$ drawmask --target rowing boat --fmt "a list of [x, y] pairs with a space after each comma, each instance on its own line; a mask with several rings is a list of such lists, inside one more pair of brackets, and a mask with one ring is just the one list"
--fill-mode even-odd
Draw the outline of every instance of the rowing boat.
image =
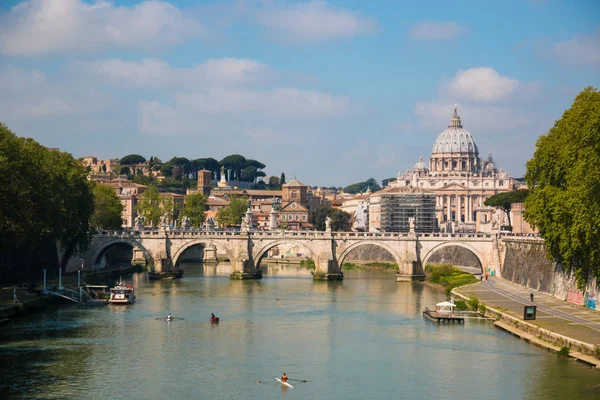
[[287, 386], [291, 388], [293, 388], [293, 386], [287, 382], [283, 382], [280, 378], [273, 378], [280, 383], [285, 386]]

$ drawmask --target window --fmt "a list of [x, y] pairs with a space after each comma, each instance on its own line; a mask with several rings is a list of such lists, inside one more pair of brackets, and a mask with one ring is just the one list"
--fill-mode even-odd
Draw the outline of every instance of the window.
[[293, 220], [293, 215], [292, 214], [288, 214], [288, 220], [291, 221]]
[[302, 220], [305, 221], [306, 221], [307, 217], [305, 213], [303, 216], [302, 214]]
[[296, 199], [297, 197], [297, 193], [296, 191], [292, 191], [292, 199]]
[[297, 213], [295, 216], [295, 220], [298, 221], [299, 220], [299, 216]]
[[504, 186], [504, 181], [502, 180], [499, 181], [499, 186]]
[[284, 213], [282, 216], [282, 220], [285, 221], [286, 220], [286, 216]]

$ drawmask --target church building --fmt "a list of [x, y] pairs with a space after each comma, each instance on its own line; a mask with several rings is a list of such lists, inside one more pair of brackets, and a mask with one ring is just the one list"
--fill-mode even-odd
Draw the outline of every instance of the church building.
[[471, 133], [464, 128], [455, 106], [449, 125], [436, 139], [428, 165], [420, 157], [413, 169], [398, 174], [397, 180], [390, 182], [389, 187], [405, 187], [409, 186], [429, 191], [436, 195], [436, 216], [440, 227], [444, 230], [496, 231], [505, 220], [501, 212], [485, 207], [484, 203], [487, 198], [498, 193], [516, 190], [522, 184], [502, 169], [497, 168], [490, 154], [484, 162], [480, 156], [478, 147]]

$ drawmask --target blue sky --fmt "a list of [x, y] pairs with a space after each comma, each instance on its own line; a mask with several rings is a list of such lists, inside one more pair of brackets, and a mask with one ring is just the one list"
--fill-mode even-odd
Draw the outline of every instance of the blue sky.
[[593, 1], [435, 1], [413, 2], [387, 1], [149, 1], [13, 0], [0, 3], [0, 119], [19, 135], [32, 137], [49, 147], [58, 147], [77, 156], [94, 155], [103, 159], [137, 153], [166, 160], [174, 156], [222, 158], [235, 152], [267, 163], [266, 173], [276, 175], [284, 172], [312, 185], [342, 186], [372, 177], [381, 180], [413, 167], [420, 155], [428, 159], [435, 138], [445, 129], [456, 103], [465, 128], [472, 133], [484, 158], [491, 152], [498, 165], [518, 177], [523, 176], [526, 162], [533, 154], [537, 137], [547, 131], [583, 88], [600, 84], [600, 3]]

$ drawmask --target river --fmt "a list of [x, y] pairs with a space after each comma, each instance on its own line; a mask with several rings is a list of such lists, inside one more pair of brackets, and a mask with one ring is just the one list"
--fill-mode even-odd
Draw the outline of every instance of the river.
[[[445, 299], [442, 294], [422, 284], [396, 283], [391, 272], [355, 269], [346, 272], [343, 282], [313, 282], [308, 270], [291, 265], [266, 266], [264, 279], [256, 281], [230, 281], [231, 266], [222, 263], [217, 267], [186, 263], [184, 279], [172, 281], [149, 281], [143, 272], [130, 277], [136, 289], [137, 300], [134, 305], [93, 308], [65, 307], [24, 317], [0, 328], [0, 398], [7, 399], [293, 399], [386, 399], [390, 398], [423, 399], [600, 399], [600, 372], [555, 356], [495, 328], [488, 322], [471, 320], [462, 325], [437, 325], [422, 318], [423, 307]], [[285, 371], [290, 378], [311, 382], [290, 381], [294, 389], [284, 388], [272, 379]], [[208, 320], [212, 311], [222, 319], [219, 325], [211, 325]], [[179, 319], [167, 324], [164, 317], [170, 312]]]

